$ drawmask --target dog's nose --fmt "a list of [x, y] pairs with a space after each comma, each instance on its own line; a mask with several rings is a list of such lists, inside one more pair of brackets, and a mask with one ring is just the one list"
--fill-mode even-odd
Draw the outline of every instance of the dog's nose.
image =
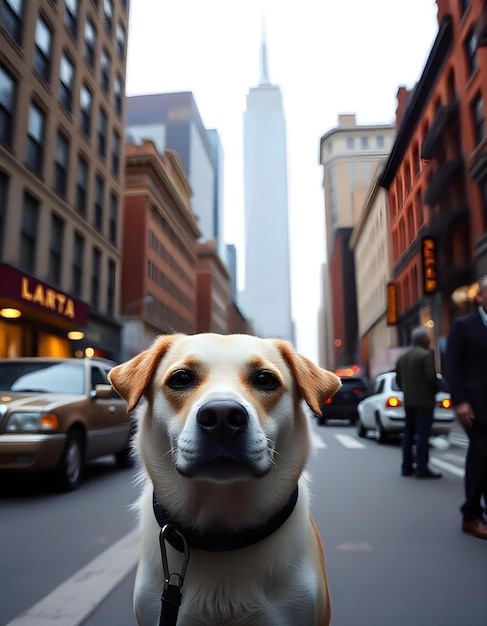
[[204, 433], [217, 440], [223, 442], [231, 438], [239, 435], [247, 428], [249, 419], [246, 409], [240, 403], [233, 401], [211, 401], [202, 406], [198, 411], [196, 419], [199, 426]]

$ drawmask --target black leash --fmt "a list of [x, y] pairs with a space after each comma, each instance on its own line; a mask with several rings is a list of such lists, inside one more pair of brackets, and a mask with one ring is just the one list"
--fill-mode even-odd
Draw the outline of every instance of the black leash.
[[[176, 626], [179, 609], [182, 599], [182, 589], [189, 559], [189, 548], [184, 535], [173, 525], [167, 524], [160, 530], [159, 540], [162, 559], [164, 578], [165, 582], [161, 599], [161, 610], [159, 626]], [[167, 554], [166, 541], [173, 545], [174, 541], [183, 548], [180, 551], [183, 555], [180, 572], [170, 572]]]

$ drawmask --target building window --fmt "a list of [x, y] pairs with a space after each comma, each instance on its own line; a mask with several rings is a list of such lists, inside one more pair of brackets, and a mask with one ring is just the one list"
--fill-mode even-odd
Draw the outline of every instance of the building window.
[[67, 27], [73, 36], [73, 37], [77, 38], [77, 31], [78, 9], [78, 0], [65, 0], [65, 15], [64, 20]]
[[0, 142], [10, 147], [12, 146], [13, 134], [13, 128], [14, 124], [13, 117], [15, 109], [16, 93], [16, 83], [12, 77], [1, 64], [0, 67]]
[[116, 266], [114, 260], [108, 260], [108, 277], [107, 300], [107, 314], [113, 317], [115, 312], [115, 300], [116, 278]]
[[108, 122], [107, 115], [104, 110], [100, 108], [99, 112], [98, 135], [98, 151], [101, 156], [106, 157], [107, 137], [107, 130]]
[[26, 162], [37, 174], [42, 175], [43, 150], [45, 121], [45, 114], [36, 104], [32, 102], [29, 109], [27, 140]]
[[90, 136], [91, 126], [92, 104], [92, 94], [85, 84], [81, 86], [80, 93], [80, 127], [82, 131], [85, 135]]
[[111, 193], [110, 202], [109, 229], [108, 237], [111, 243], [117, 245], [118, 216], [118, 197]]
[[4, 0], [2, 5], [1, 18], [1, 26], [18, 45], [21, 45], [22, 33], [23, 5], [23, 0]]
[[348, 164], [347, 162], [348, 176], [349, 185], [352, 189], [355, 187], [356, 181], [356, 167], [355, 162], [349, 162]]
[[57, 139], [55, 157], [54, 190], [57, 194], [64, 198], [66, 197], [67, 191], [67, 180], [69, 165], [69, 141], [63, 133], [58, 132]]
[[74, 239], [73, 255], [72, 276], [72, 291], [80, 297], [82, 293], [83, 262], [84, 256], [84, 249], [85, 243], [83, 237], [76, 231]]
[[470, 5], [470, 0], [460, 0], [461, 15], [463, 16], [466, 12]]
[[487, 229], [487, 177], [486, 179], [485, 177], [480, 186], [482, 197], [483, 216], [484, 224], [484, 231], [486, 231]]
[[104, 10], [105, 26], [106, 30], [110, 35], [112, 31], [113, 15], [113, 11], [112, 0], [104, 0]]
[[466, 56], [468, 72], [469, 76], [472, 76], [478, 68], [477, 47], [477, 37], [474, 30], [471, 30], [467, 36], [464, 44]]
[[114, 81], [114, 95], [115, 107], [116, 111], [120, 116], [122, 113], [122, 83], [121, 78], [117, 76]]
[[116, 33], [117, 48], [118, 54], [120, 59], [123, 60], [125, 52], [125, 31], [122, 25], [118, 22]]
[[8, 186], [9, 180], [6, 174], [0, 171], [0, 258], [2, 258], [4, 238], [4, 234], [6, 225], [7, 199], [8, 195]]
[[95, 66], [96, 42], [97, 37], [95, 28], [91, 20], [87, 19], [85, 23], [84, 36], [84, 53], [85, 57], [89, 64], [93, 67]]
[[101, 266], [101, 253], [99, 249], [93, 247], [92, 260], [91, 289], [91, 304], [94, 309], [98, 310], [99, 308], [100, 274]]
[[62, 251], [64, 231], [64, 221], [56, 215], [52, 213], [51, 220], [50, 247], [49, 252], [49, 282], [56, 286], [60, 286], [61, 282], [62, 256]]
[[382, 136], [377, 136], [376, 140], [377, 142], [377, 148], [379, 148], [383, 149], [385, 146], [384, 137]]
[[76, 209], [79, 214], [86, 217], [87, 207], [87, 197], [88, 175], [88, 162], [80, 155], [78, 155], [77, 179], [76, 194]]
[[101, 74], [101, 85], [103, 90], [108, 94], [110, 83], [110, 66], [111, 64], [110, 57], [106, 50], [103, 50], [101, 56], [101, 64], [100, 68]]
[[112, 169], [113, 173], [116, 177], [120, 177], [120, 149], [121, 139], [119, 133], [114, 129], [112, 140]]
[[348, 137], [346, 140], [346, 144], [347, 150], [353, 150], [355, 146], [355, 142], [353, 137]]
[[37, 21], [35, 35], [34, 64], [34, 68], [37, 72], [46, 82], [50, 82], [50, 72], [53, 34], [51, 30], [43, 18], [39, 16]]
[[72, 112], [72, 97], [73, 91], [74, 69], [73, 64], [66, 54], [62, 54], [60, 62], [60, 92], [59, 96], [61, 102], [68, 112]]
[[369, 141], [368, 137], [361, 137], [361, 149], [368, 149], [369, 147]]
[[471, 106], [472, 117], [475, 137], [476, 145], [480, 144], [486, 135], [485, 122], [484, 110], [484, 106], [482, 96], [478, 95], [473, 102]]
[[98, 175], [95, 182], [95, 198], [94, 211], [93, 222], [94, 226], [97, 231], [102, 232], [103, 224], [103, 217], [104, 195], [104, 180]]
[[38, 224], [39, 204], [37, 200], [25, 192], [24, 196], [22, 216], [22, 222], [20, 242], [20, 265], [23, 270], [34, 275], [35, 271], [36, 242], [38, 238]]

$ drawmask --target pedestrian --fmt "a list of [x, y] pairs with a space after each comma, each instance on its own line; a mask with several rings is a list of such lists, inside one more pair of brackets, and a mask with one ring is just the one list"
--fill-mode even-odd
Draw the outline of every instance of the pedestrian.
[[[476, 307], [473, 311], [454, 320], [448, 337], [445, 361], [446, 376], [456, 413], [463, 426], [468, 437], [468, 448], [466, 457], [464, 486], [465, 490], [465, 501], [461, 507], [463, 531], [480, 538], [487, 539], [487, 525], [484, 515], [487, 511], [487, 332], [487, 275], [478, 280], [478, 292], [475, 298]], [[482, 496], [484, 508], [482, 510]]]
[[[415, 474], [417, 478], [423, 479], [441, 478], [441, 473], [432, 471], [429, 467], [429, 439], [432, 425], [436, 394], [439, 390], [439, 384], [435, 364], [435, 358], [433, 350], [429, 348], [430, 338], [427, 330], [423, 327], [418, 327], [413, 330], [411, 334], [412, 347], [399, 358], [396, 364], [396, 377], [397, 383], [404, 395], [405, 425], [402, 443], [402, 476], [410, 476]], [[413, 449], [416, 442], [416, 457], [414, 460]]]

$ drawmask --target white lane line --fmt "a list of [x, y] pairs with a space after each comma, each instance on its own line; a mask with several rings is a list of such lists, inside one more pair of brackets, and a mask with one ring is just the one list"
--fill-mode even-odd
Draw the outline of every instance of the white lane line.
[[140, 537], [139, 529], [135, 529], [94, 559], [70, 578], [66, 580], [39, 602], [5, 626], [77, 626], [82, 623], [103, 600], [128, 574], [136, 564], [138, 556]]
[[442, 469], [456, 476], [463, 478], [465, 474], [465, 470], [453, 464], [443, 460], [436, 458], [430, 458], [430, 463], [434, 465], [440, 469]]
[[349, 435], [339, 434], [335, 434], [334, 436], [339, 442], [342, 445], [346, 448], [353, 449], [363, 449], [367, 447], [366, 445], [359, 441], [354, 437]]
[[312, 445], [315, 450], [326, 449], [327, 446], [321, 436], [317, 435], [316, 433], [312, 433]]

